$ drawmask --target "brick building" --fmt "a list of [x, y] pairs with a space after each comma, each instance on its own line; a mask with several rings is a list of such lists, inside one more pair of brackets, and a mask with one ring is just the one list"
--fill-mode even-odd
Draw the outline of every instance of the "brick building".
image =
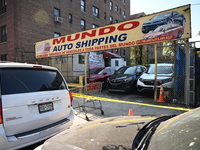
[[[35, 63], [36, 61], [35, 56], [34, 43], [40, 41], [77, 32], [115, 23], [123, 21], [128, 20], [130, 15], [130, 0], [63, 0], [0, 0], [0, 43], [0, 52], [1, 60], [9, 61], [26, 62]], [[120, 55], [124, 49], [120, 49], [118, 50], [111, 50], [111, 51]], [[127, 50], [127, 54], [122, 54], [128, 58], [129, 53]]]

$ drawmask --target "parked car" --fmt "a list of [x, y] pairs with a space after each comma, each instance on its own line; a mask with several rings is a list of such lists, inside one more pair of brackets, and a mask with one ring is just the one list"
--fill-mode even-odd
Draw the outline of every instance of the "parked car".
[[175, 39], [176, 38], [179, 38], [177, 39], [181, 38], [181, 37], [184, 33], [184, 27], [177, 24], [166, 24], [168, 25], [163, 25], [158, 27], [153, 31], [151, 31], [145, 35], [144, 34], [143, 39], [155, 38], [156, 37], [166, 36], [173, 35]]
[[33, 64], [11, 63], [0, 63], [0, 86], [1, 90], [0, 105], [0, 150], [7, 149], [17, 149], [25, 147], [48, 138], [68, 128], [73, 124], [74, 116], [74, 112], [72, 106], [72, 93], [68, 89], [67, 85], [63, 77], [57, 69], [53, 67], [46, 66]]
[[145, 125], [140, 130], [135, 137], [132, 144], [132, 150], [198, 150], [200, 147], [200, 126], [199, 128], [200, 120], [200, 107], [195, 109], [177, 116], [172, 115], [170, 116], [163, 116], [155, 119], [151, 121]]
[[136, 88], [137, 80], [140, 76], [141, 74], [147, 70], [145, 66], [141, 65], [137, 65], [139, 66], [125, 66], [120, 68], [112, 75], [108, 78], [106, 83], [107, 89], [110, 92], [114, 91], [127, 92], [133, 92], [133, 93], [137, 92], [137, 86]]
[[185, 27], [186, 20], [184, 15], [179, 13], [180, 12], [174, 11], [169, 11], [171, 12], [167, 12], [159, 14], [158, 14], [154, 16], [149, 20], [143, 23], [142, 27], [142, 31], [144, 34], [149, 32], [150, 31], [155, 30], [158, 26], [172, 23], [181, 25], [181, 26]]
[[106, 82], [107, 78], [111, 76], [113, 73], [114, 75], [115, 69], [116, 68], [110, 67], [99, 67], [97, 68], [93, 68], [89, 70], [89, 73], [88, 80], [90, 83], [93, 82]]
[[[163, 84], [164, 90], [171, 90], [173, 88], [174, 78], [173, 79], [174, 65], [172, 64], [164, 64], [160, 63], [162, 64], [157, 64], [157, 88], [159, 89], [161, 84], [162, 86]], [[141, 75], [137, 82], [137, 88], [139, 92], [150, 91], [154, 91], [155, 73], [154, 75], [155, 66], [154, 64], [150, 64], [150, 66], [147, 72]]]

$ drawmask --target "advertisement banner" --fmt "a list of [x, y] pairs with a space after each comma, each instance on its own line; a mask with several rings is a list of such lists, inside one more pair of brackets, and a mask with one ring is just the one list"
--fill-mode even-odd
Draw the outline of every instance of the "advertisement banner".
[[191, 37], [191, 26], [190, 5], [186, 5], [172, 9], [149, 15], [136, 19], [126, 21], [97, 28], [76, 33], [69, 35], [62, 36], [43, 41], [37, 42], [35, 48], [36, 58], [50, 57], [54, 56], [63, 55], [96, 51], [120, 48], [153, 43], [165, 41], [182, 39]]

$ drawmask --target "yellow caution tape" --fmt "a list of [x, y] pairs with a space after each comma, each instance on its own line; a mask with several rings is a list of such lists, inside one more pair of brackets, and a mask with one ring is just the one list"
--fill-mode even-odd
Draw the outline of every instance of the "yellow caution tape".
[[184, 108], [176, 107], [164, 106], [149, 104], [135, 102], [125, 101], [113, 99], [98, 97], [86, 95], [81, 94], [73, 93], [74, 98], [75, 97], [88, 98], [96, 100], [106, 101], [115, 102], [122, 103], [133, 104], [137, 105], [148, 106], [162, 108], [171, 109], [178, 110], [189, 111], [193, 109]]

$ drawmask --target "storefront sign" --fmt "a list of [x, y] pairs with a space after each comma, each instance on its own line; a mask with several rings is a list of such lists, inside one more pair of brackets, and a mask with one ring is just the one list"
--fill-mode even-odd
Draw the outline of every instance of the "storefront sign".
[[124, 47], [130, 47], [130, 46], [146, 44], [160, 42], [164, 41], [175, 40], [183, 38], [191, 38], [190, 19], [190, 5], [186, 5], [180, 7], [157, 13], [140, 18], [106, 26], [80, 32], [69, 35], [59, 37], [43, 41], [37, 42], [35, 48], [36, 54], [36, 58], [50, 57], [53, 56], [63, 55], [96, 51], [98, 51], [110, 49], [114, 49]]

